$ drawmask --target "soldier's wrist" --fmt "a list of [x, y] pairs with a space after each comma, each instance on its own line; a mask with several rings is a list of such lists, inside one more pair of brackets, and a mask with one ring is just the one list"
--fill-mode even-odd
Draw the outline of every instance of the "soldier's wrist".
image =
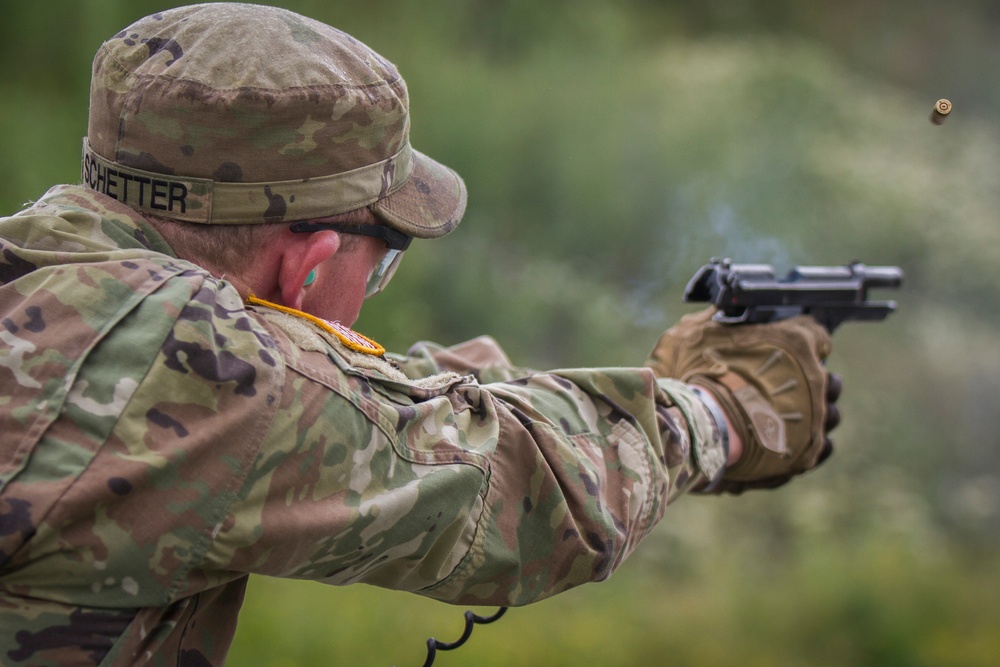
[[[711, 393], [705, 388], [692, 384], [690, 388], [700, 401], [713, 420], [723, 452], [723, 463], [711, 478], [706, 487], [701, 491], [711, 493], [716, 489], [724, 476], [726, 469], [731, 463], [732, 455], [732, 445], [733, 433], [730, 422], [722, 407]], [[742, 451], [742, 442], [737, 435], [740, 451]]]
[[700, 479], [692, 490], [702, 492], [720, 479], [725, 471], [728, 457], [728, 424], [721, 414], [717, 417], [711, 410], [709, 406], [696, 392], [696, 388], [692, 383], [670, 378], [658, 378], [657, 383], [669, 398], [671, 403], [679, 409], [687, 423], [691, 454], [691, 462], [700, 473]]

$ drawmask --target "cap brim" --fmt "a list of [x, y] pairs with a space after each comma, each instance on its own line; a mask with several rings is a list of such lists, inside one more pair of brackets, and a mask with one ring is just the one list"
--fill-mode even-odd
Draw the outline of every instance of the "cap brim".
[[412, 172], [407, 182], [398, 190], [371, 205], [372, 209], [383, 218], [384, 222], [393, 228], [415, 238], [437, 238], [450, 232], [459, 224], [466, 208], [467, 194], [465, 184], [456, 172], [414, 149]]

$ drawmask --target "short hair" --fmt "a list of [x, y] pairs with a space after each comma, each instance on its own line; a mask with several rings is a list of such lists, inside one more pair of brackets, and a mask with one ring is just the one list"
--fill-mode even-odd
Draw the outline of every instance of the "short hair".
[[[153, 216], [147, 214], [143, 216], [162, 235], [177, 256], [214, 271], [222, 275], [242, 275], [248, 272], [254, 265], [263, 249], [270, 247], [278, 235], [287, 228], [288, 223], [211, 225], [184, 222]], [[371, 210], [366, 207], [320, 219], [325, 222], [336, 222], [352, 224], [377, 224], [378, 220]], [[354, 235], [342, 234], [342, 250], [350, 252], [356, 249], [361, 239]]]

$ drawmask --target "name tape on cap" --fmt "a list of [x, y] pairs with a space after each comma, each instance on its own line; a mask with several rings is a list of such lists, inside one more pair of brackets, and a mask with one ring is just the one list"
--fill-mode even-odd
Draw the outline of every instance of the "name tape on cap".
[[394, 155], [383, 160], [345, 172], [296, 180], [265, 183], [219, 182], [209, 179], [150, 172], [122, 165], [102, 157], [90, 148], [88, 140], [83, 138], [82, 178], [85, 186], [140, 211], [181, 221], [207, 224], [239, 224], [278, 222], [309, 219], [334, 215], [369, 205], [393, 193], [405, 185], [413, 169], [413, 152], [407, 141]]
[[182, 178], [125, 167], [105, 159], [91, 150], [88, 141], [84, 138], [82, 176], [84, 184], [91, 189], [137, 209], [184, 221], [207, 223], [211, 217], [211, 208], [213, 181], [206, 179]]

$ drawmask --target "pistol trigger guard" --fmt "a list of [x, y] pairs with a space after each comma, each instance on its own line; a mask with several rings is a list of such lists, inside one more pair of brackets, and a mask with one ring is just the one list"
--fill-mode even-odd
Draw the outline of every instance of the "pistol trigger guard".
[[740, 315], [734, 316], [726, 315], [723, 310], [718, 310], [712, 317], [713, 321], [728, 325], [733, 324], [740, 324], [745, 323], [749, 320], [750, 314], [750, 309], [746, 308]]

